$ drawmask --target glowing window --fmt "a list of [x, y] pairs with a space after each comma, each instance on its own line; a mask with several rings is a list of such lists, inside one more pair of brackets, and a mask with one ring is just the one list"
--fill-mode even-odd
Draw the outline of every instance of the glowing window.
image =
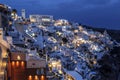
[[18, 54], [17, 59], [20, 60], [21, 60], [21, 58]]

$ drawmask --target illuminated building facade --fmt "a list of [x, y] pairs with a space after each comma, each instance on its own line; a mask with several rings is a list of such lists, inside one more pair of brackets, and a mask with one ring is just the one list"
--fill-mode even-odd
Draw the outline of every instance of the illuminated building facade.
[[36, 58], [31, 57], [26, 54], [22, 53], [10, 53], [8, 63], [8, 69], [7, 67], [8, 71], [8, 80], [46, 80], [46, 64], [45, 60], [41, 60], [43, 59], [39, 60], [35, 59]]
[[51, 26], [53, 23], [53, 16], [49, 15], [30, 15], [30, 20], [31, 22], [39, 24], [45, 26]]
[[69, 26], [69, 24], [68, 20], [62, 19], [58, 19], [60, 20], [56, 20], [54, 24], [54, 26]]

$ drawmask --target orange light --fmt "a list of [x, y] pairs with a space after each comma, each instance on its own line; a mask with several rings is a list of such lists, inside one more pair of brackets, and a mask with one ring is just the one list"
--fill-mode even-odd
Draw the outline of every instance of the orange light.
[[17, 68], [19, 66], [19, 62], [17, 60], [16, 64]]
[[44, 77], [44, 75], [41, 75], [41, 80], [45, 80]]
[[12, 65], [14, 68], [15, 63], [16, 62], [12, 61]]
[[27, 80], [32, 80], [32, 77], [33, 76], [29, 75], [29, 79]]
[[35, 76], [35, 80], [38, 80], [38, 76], [36, 74]]
[[23, 68], [24, 66], [24, 62], [22, 60], [21, 65]]

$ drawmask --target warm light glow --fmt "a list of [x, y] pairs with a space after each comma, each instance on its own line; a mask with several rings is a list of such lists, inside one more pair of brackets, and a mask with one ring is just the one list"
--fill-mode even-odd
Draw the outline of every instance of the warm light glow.
[[62, 65], [61, 67], [61, 61], [53, 61], [49, 64], [49, 68], [52, 68], [52, 71], [54, 69], [61, 70]]
[[36, 19], [32, 18], [30, 18], [31, 23], [32, 22], [36, 22]]
[[43, 74], [41, 77], [41, 80], [45, 80]]
[[21, 63], [22, 68], [23, 66], [24, 68], [24, 64], [25, 65], [23, 61]]
[[97, 61], [95, 60], [94, 59], [93, 64], [97, 64]]
[[14, 68], [15, 64], [15, 63], [16, 62], [12, 61], [12, 65]]
[[55, 67], [56, 67], [57, 64], [56, 63], [52, 63], [52, 66]]
[[61, 70], [57, 71], [61, 74], [63, 73]]
[[78, 33], [78, 30], [74, 30], [75, 33]]
[[36, 74], [35, 76], [35, 80], [38, 80], [38, 76]]
[[17, 58], [19, 60], [22, 58], [18, 55]]
[[56, 32], [57, 35], [58, 33], [59, 37], [62, 33], [60, 32]]
[[32, 77], [33, 76], [29, 75], [29, 79], [27, 80], [32, 80]]
[[16, 64], [17, 68], [19, 66], [19, 62], [17, 60]]
[[68, 78], [68, 80], [73, 80], [70, 78]]
[[47, 66], [52, 67], [52, 65], [50, 64]]

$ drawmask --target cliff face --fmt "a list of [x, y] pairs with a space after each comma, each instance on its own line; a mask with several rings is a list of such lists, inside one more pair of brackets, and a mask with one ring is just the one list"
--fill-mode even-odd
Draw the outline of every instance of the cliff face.
[[110, 55], [106, 55], [99, 61], [98, 61], [101, 66], [101, 67], [97, 69], [99, 74], [98, 74], [101, 78], [97, 80], [120, 80], [120, 79], [117, 78], [119, 78], [120, 70], [120, 47], [114, 47], [114, 48], [110, 53]]
[[[96, 69], [98, 73], [98, 75], [96, 79], [94, 80], [120, 80], [120, 47], [114, 47], [113, 50], [111, 50], [109, 55], [107, 55], [103, 56], [101, 60], [98, 61], [98, 63], [102, 66]], [[114, 40], [115, 40], [120, 43], [120, 36], [119, 38], [120, 34], [120, 30], [109, 30], [105, 29], [101, 28], [96, 28], [85, 26], [86, 27], [90, 29], [92, 29], [96, 31], [98, 31], [102, 33], [105, 31], [103, 30], [106, 30], [111, 37], [113, 41]]]
[[120, 30], [107, 30], [108, 34], [114, 39], [118, 42], [120, 42]]

